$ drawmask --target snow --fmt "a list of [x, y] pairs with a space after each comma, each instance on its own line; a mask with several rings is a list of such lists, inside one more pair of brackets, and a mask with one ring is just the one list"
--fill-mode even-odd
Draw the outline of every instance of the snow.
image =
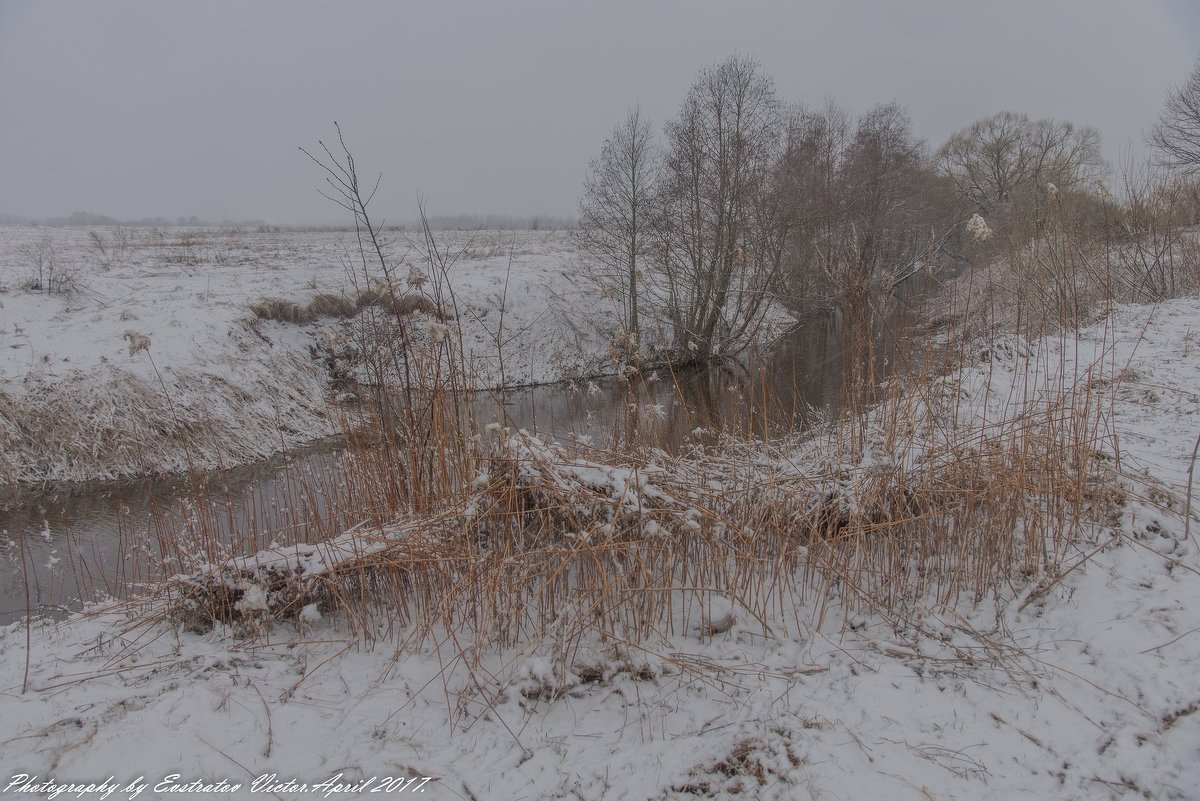
[[[0, 226], [0, 412], [0, 484], [79, 481], [242, 464], [340, 432], [329, 414], [330, 375], [309, 349], [337, 333], [340, 323], [328, 317], [306, 325], [261, 321], [251, 313], [250, 305], [271, 297], [306, 304], [319, 294], [354, 294], [354, 286], [371, 285], [353, 266], [357, 253], [353, 233], [336, 231], [100, 228]], [[435, 277], [455, 293], [462, 336], [481, 386], [533, 384], [612, 371], [608, 351], [615, 319], [581, 269], [569, 232], [439, 232], [436, 240], [449, 266]], [[398, 233], [389, 251], [409, 287], [429, 293], [433, 285], [417, 247]], [[72, 277], [76, 292], [51, 295], [28, 289], [37, 252], [52, 253], [56, 270]], [[430, 320], [427, 335], [437, 340], [450, 334], [445, 324]]]
[[988, 239], [992, 236], [993, 232], [986, 222], [980, 215], [976, 213], [966, 222], [966, 230], [978, 243]]
[[[352, 641], [335, 620], [304, 611], [298, 632], [283, 625], [259, 640], [238, 640], [221, 631], [199, 636], [162, 626], [136, 627], [121, 607], [101, 608], [61, 623], [35, 623], [28, 655], [23, 625], [0, 629], [1, 753], [8, 770], [63, 782], [146, 778], [241, 782], [243, 790], [206, 797], [248, 797], [255, 777], [273, 774], [278, 784], [429, 776], [429, 797], [623, 799], [718, 797], [927, 799], [1196, 798], [1200, 790], [1200, 554], [1194, 533], [1186, 537], [1185, 505], [1200, 411], [1200, 299], [1182, 299], [1156, 307], [1124, 306], [1081, 334], [997, 345], [925, 394], [931, 414], [948, 397], [997, 426], [1015, 397], [1032, 403], [1090, 381], [1107, 392], [1106, 424], [1115, 432], [1123, 502], [1118, 519], [1070, 554], [1058, 581], [1013, 582], [1010, 592], [975, 603], [966, 600], [897, 630], [865, 611], [798, 616], [801, 624], [764, 628], [731, 599], [713, 595], [697, 627], [660, 641], [637, 644], [590, 641], [571, 655], [552, 639], [462, 659], [455, 641], [397, 653], [384, 632]], [[559, 459], [557, 476], [602, 488], [626, 503], [655, 488], [656, 473]], [[258, 559], [320, 570], [338, 551], [335, 543], [325, 547], [300, 546]], [[530, 468], [554, 444], [513, 437], [513, 451]], [[896, 456], [876, 447], [861, 468], [878, 468]]]

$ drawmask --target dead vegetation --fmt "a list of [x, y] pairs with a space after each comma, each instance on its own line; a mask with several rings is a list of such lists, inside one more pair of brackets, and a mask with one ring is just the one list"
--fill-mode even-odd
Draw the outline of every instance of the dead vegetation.
[[746, 737], [735, 742], [728, 755], [712, 763], [693, 768], [687, 782], [672, 787], [670, 797], [759, 797], [759, 793], [771, 786], [781, 783], [787, 784], [791, 773], [804, 764], [804, 760], [797, 755], [785, 731], [776, 731], [774, 737]]
[[[675, 455], [647, 448], [589, 450], [513, 431], [497, 403], [495, 422], [486, 424], [463, 390], [473, 385], [459, 332], [442, 325], [435, 336], [416, 337], [406, 311], [454, 308], [438, 252], [432, 247], [403, 295], [395, 278], [365, 275], [354, 308], [384, 310], [402, 321], [386, 342], [367, 324], [354, 344], [368, 377], [405, 377], [404, 382], [370, 381], [371, 393], [344, 425], [350, 447], [343, 459], [319, 478], [291, 489], [288, 517], [228, 536], [201, 512], [158, 527], [153, 574], [170, 577], [140, 601], [143, 622], [169, 620], [196, 631], [224, 626], [249, 636], [317, 616], [331, 618], [365, 643], [385, 640], [400, 648], [448, 648], [470, 668], [497, 650], [520, 649], [548, 655], [552, 668], [526, 683], [525, 697], [549, 698], [620, 669], [635, 675], [696, 668], [665, 645], [682, 637], [786, 638], [865, 615], [901, 630], [917, 628], [930, 612], [1055, 585], [1068, 555], [1104, 545], [1123, 498], [1112, 456], [1118, 450], [1106, 420], [1114, 395], [1112, 365], [1065, 360], [1080, 344], [1069, 331], [1035, 341], [1048, 319], [1078, 323], [1083, 317], [1027, 315], [1015, 335], [978, 341], [964, 334], [884, 374], [871, 318], [845, 360], [842, 406], [822, 429], [801, 440], [731, 437]], [[1074, 271], [1069, 260], [1033, 274], [1031, 287], [1060, 313], [1084, 307], [1076, 284], [1054, 282]], [[950, 316], [966, 319], [980, 303], [976, 294], [951, 295]], [[269, 318], [296, 321], [315, 314], [313, 304], [268, 310]], [[754, 773], [753, 763], [735, 754], [720, 773]], [[336, 316], [350, 309], [348, 298], [317, 304]], [[997, 326], [996, 308], [985, 304], [973, 319]], [[354, 173], [331, 172], [353, 198]], [[1065, 237], [1053, 258], [1078, 251]], [[765, 409], [776, 400], [764, 394], [751, 400]]]
[[45, 237], [39, 241], [20, 249], [18, 255], [20, 266], [25, 272], [20, 281], [21, 288], [27, 291], [56, 295], [72, 295], [82, 288], [78, 270], [62, 259], [52, 238]]
[[[281, 444], [298, 448], [316, 435], [338, 433], [337, 425], [329, 419], [324, 398], [324, 377], [301, 355], [263, 354], [268, 366], [257, 380], [237, 385], [220, 377], [195, 373], [171, 374], [166, 385], [146, 380], [118, 367], [108, 367], [97, 375], [65, 381], [44, 380], [35, 373], [26, 379], [18, 393], [0, 389], [0, 485], [23, 485], [174, 474], [257, 460], [273, 454]], [[129, 354], [144, 358], [149, 339], [129, 331]], [[289, 390], [280, 393], [278, 383], [285, 375]], [[239, 415], [223, 414], [225, 409], [240, 409]]]
[[328, 293], [317, 294], [307, 305], [301, 305], [293, 301], [275, 298], [262, 300], [249, 306], [256, 318], [295, 324], [307, 324], [322, 318], [352, 318], [363, 308], [376, 307], [386, 310], [397, 319], [419, 313], [439, 319], [448, 319], [434, 303], [419, 293], [381, 293], [372, 288], [359, 292], [354, 298]]
[[[894, 354], [876, 352], [875, 320], [868, 319], [855, 348], [844, 354], [842, 406], [822, 429], [804, 438], [761, 440], [723, 435], [717, 443], [672, 455], [646, 447], [588, 450], [511, 430], [498, 403], [496, 422], [483, 426], [462, 392], [472, 384], [462, 343], [452, 329], [419, 340], [404, 326], [396, 341], [364, 340], [357, 352], [370, 375], [404, 375], [401, 393], [376, 390], [346, 427], [351, 448], [337, 467], [298, 493], [307, 517], [233, 541], [223, 541], [203, 515], [160, 530], [158, 574], [177, 577], [159, 585], [150, 619], [170, 618], [196, 631], [222, 625], [252, 636], [314, 608], [366, 642], [386, 639], [400, 648], [448, 647], [472, 666], [488, 651], [516, 648], [548, 654], [553, 667], [521, 690], [528, 697], [553, 697], [580, 683], [612, 674], [612, 659], [637, 676], [686, 667], [663, 646], [680, 637], [783, 638], [865, 614], [899, 631], [919, 627], [928, 612], [1053, 584], [1067, 556], [1084, 546], [1100, 547], [1123, 499], [1111, 456], [1117, 449], [1105, 420], [1113, 398], [1109, 365], [1065, 362], [1073, 333], [1035, 343], [1020, 336], [979, 341], [964, 335], [897, 366]], [[413, 297], [449, 309], [454, 295], [397, 294], [366, 275], [363, 308]], [[1035, 273], [1038, 289], [1065, 309], [1082, 300], [1045, 273]], [[951, 316], [971, 314], [976, 295], [951, 296]], [[422, 278], [444, 274], [436, 249], [430, 248]], [[660, 666], [634, 664], [633, 653], [655, 654]], [[1039, 333], [1044, 320], [1027, 318], [1020, 334]], [[776, 400], [764, 392], [752, 398], [764, 410]], [[596, 652], [620, 646], [625, 654], [597, 659]], [[976, 316], [996, 324], [994, 308]]]
[[[202, 524], [166, 533], [160, 552], [173, 555], [163, 573], [191, 576], [162, 586], [172, 616], [194, 630], [226, 625], [242, 633], [262, 632], [313, 605], [364, 639], [389, 638], [408, 648], [447, 642], [470, 643], [471, 653], [540, 644], [556, 655], [561, 686], [606, 673], [584, 646], [589, 643], [627, 643], [641, 648], [678, 636], [790, 637], [835, 616], [867, 613], [904, 630], [929, 611], [1002, 594], [1054, 573], [1072, 548], [1101, 536], [1122, 496], [1113, 487], [1103, 384], [1065, 373], [1029, 395], [989, 404], [988, 391], [926, 376], [915, 387], [892, 383], [872, 407], [835, 420], [813, 439], [765, 442], [725, 437], [718, 446], [672, 456], [656, 450], [596, 451], [542, 439], [495, 424], [477, 431], [443, 375], [409, 396], [411, 415], [397, 398], [388, 418], [359, 424], [349, 456], [313, 493], [326, 505], [357, 515], [307, 526], [308, 539], [229, 557]], [[432, 377], [449, 358], [415, 350], [413, 366]], [[453, 349], [453, 337], [436, 346]]]
[[[1035, 236], [1020, 228], [999, 229], [993, 238], [990, 227], [975, 231], [968, 265], [948, 285], [947, 290], [960, 314], [953, 320], [964, 338], [988, 338], [999, 332], [1016, 332], [1027, 337], [1076, 328], [1102, 318], [1116, 303], [1152, 303], [1200, 292], [1200, 247], [1194, 226], [1200, 215], [1195, 185], [1148, 168], [1129, 168], [1123, 173], [1122, 202], [1117, 202], [1102, 183], [1088, 208], [1081, 209], [1056, 193], [1050, 198], [1046, 218]], [[948, 299], [944, 295], [935, 302], [944, 308]]]

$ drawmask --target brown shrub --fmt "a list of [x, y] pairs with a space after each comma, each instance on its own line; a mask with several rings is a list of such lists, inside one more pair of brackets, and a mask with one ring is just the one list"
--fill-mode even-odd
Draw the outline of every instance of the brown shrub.
[[421, 312], [434, 317], [442, 317], [441, 313], [433, 302], [421, 295], [410, 293], [396, 296], [385, 296], [380, 301], [380, 305], [391, 312], [398, 318]]
[[313, 319], [320, 317], [331, 317], [348, 318], [354, 315], [359, 308], [354, 301], [342, 295], [326, 294], [318, 294], [309, 304], [307, 310]]
[[419, 294], [409, 293], [395, 296], [382, 295], [374, 290], [365, 290], [357, 295], [353, 300], [343, 295], [319, 294], [305, 307], [288, 300], [274, 298], [262, 300], [250, 306], [252, 311], [258, 318], [298, 324], [310, 323], [321, 317], [349, 318], [360, 310], [369, 306], [377, 306], [392, 313], [396, 317], [403, 317], [419, 312], [442, 319], [447, 319], [432, 301]]
[[356, 307], [360, 309], [379, 304], [382, 297], [379, 293], [373, 290], [365, 290], [360, 292], [356, 299]]
[[300, 306], [294, 302], [277, 298], [275, 299], [265, 299], [250, 306], [251, 310], [258, 318], [291, 323], [310, 323], [314, 318], [310, 310]]

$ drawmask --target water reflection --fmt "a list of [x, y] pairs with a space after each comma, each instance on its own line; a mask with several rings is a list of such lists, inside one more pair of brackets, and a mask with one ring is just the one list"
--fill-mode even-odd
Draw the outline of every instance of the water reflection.
[[[205, 515], [204, 522], [225, 541], [244, 549], [266, 545], [281, 530], [297, 542], [348, 523], [326, 501], [341, 453], [337, 442], [331, 442], [256, 465], [209, 473], [199, 488], [190, 480], [129, 482], [54, 493], [28, 493], [0, 504], [0, 626], [23, 618], [28, 584], [28, 604], [35, 613], [57, 616], [78, 605], [78, 599], [95, 599], [146, 580], [146, 555], [157, 558], [159, 531]], [[843, 407], [851, 396], [875, 385], [912, 354], [908, 336], [913, 329], [909, 305], [903, 297], [892, 312], [850, 321], [837, 314], [805, 323], [768, 350], [719, 365], [650, 374], [628, 379], [606, 379], [513, 390], [476, 399], [475, 412], [481, 426], [494, 420], [534, 432], [606, 446], [651, 446], [673, 451], [690, 442], [709, 443], [723, 430], [765, 439], [802, 429], [820, 415]], [[193, 508], [188, 498], [208, 496], [205, 508]]]
[[[331, 441], [267, 462], [209, 473], [196, 478], [93, 484], [51, 492], [30, 492], [0, 503], [0, 626], [24, 618], [28, 591], [28, 606], [36, 613], [57, 617], [78, 606], [81, 598], [89, 601], [118, 596], [148, 578], [146, 564], [161, 562], [165, 554], [158, 550], [158, 533], [195, 523], [202, 514], [226, 543], [237, 544], [252, 537], [256, 544], [266, 544], [272, 533], [291, 528], [299, 539], [305, 539], [306, 527], [330, 514], [322, 501], [322, 487], [341, 455], [340, 442]], [[208, 503], [198, 510], [191, 501], [193, 497], [208, 497]]]
[[840, 314], [824, 315], [799, 326], [766, 350], [749, 352], [736, 360], [679, 370], [661, 370], [627, 379], [608, 379], [513, 390], [478, 401], [476, 413], [480, 419], [495, 420], [561, 438], [582, 438], [599, 446], [650, 446], [673, 451], [693, 441], [707, 442], [723, 431], [764, 439], [802, 430], [836, 409], [863, 407], [883, 380], [918, 356], [910, 339], [916, 320], [906, 295], [894, 300], [886, 315], [867, 313], [851, 317]]

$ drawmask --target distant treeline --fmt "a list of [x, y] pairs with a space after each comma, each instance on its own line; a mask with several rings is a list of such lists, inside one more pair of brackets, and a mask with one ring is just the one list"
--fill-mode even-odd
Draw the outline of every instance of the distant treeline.
[[[429, 216], [426, 220], [432, 230], [560, 230], [574, 228], [577, 222], [574, 218], [554, 215], [510, 215], [498, 214], [476, 215], [462, 214], [464, 215], [451, 215]], [[420, 220], [401, 226], [407, 229], [421, 229]]]
[[201, 219], [194, 215], [189, 217], [180, 216], [172, 219], [161, 216], [119, 220], [110, 216], [84, 212], [76, 212], [66, 217], [28, 218], [16, 215], [0, 214], [0, 225], [94, 226], [195, 227], [226, 228], [257, 228], [266, 225], [265, 221], [258, 219], [249, 220], [212, 222]]
[[[347, 224], [311, 225], [302, 224], [288, 225], [270, 224], [260, 219], [215, 222], [203, 220], [196, 216], [171, 218], [157, 217], [119, 220], [110, 216], [84, 212], [77, 212], [65, 217], [31, 218], [18, 215], [0, 214], [0, 225], [86, 226], [90, 227], [109, 226], [236, 228], [266, 232], [290, 230], [345, 230]], [[551, 215], [517, 215], [490, 214], [486, 215], [446, 215], [428, 217], [431, 230], [563, 230], [575, 227], [577, 221], [571, 217]], [[418, 220], [394, 226], [401, 230], [420, 230], [423, 224]]]

